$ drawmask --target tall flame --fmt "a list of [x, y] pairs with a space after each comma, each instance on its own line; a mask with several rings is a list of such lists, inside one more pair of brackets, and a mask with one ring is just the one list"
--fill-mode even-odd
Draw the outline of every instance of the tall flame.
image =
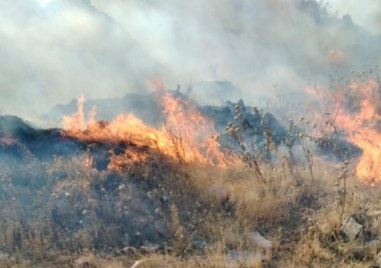
[[[82, 141], [92, 142], [93, 141], [111, 144], [117, 144], [124, 142], [146, 147], [157, 150], [168, 156], [188, 163], [195, 162], [220, 166], [225, 166], [229, 162], [227, 157], [221, 152], [219, 144], [216, 139], [217, 136], [213, 126], [213, 122], [204, 116], [197, 108], [194, 103], [181, 97], [168, 92], [161, 92], [159, 95], [160, 101], [163, 108], [164, 122], [163, 126], [157, 129], [147, 125], [132, 114], [126, 114], [118, 115], [115, 119], [110, 122], [101, 121], [97, 122], [93, 119], [95, 115], [94, 109], [88, 117], [90, 120], [85, 121], [83, 108], [84, 102], [84, 98], [82, 95], [78, 100], [78, 111], [71, 116], [65, 116], [63, 119], [64, 130], [62, 134], [68, 136], [74, 137]], [[129, 158], [137, 158], [130, 153], [126, 152], [125, 156]], [[137, 157], [142, 160], [145, 157]]]
[[69, 129], [74, 130], [74, 129], [81, 130], [85, 129], [88, 124], [92, 124], [95, 122], [95, 118], [96, 112], [95, 107], [90, 110], [87, 117], [87, 123], [86, 121], [84, 111], [84, 107], [85, 99], [84, 95], [81, 95], [77, 100], [77, 109], [76, 113], [71, 116], [64, 116], [63, 119], [63, 125], [65, 129]]
[[227, 164], [227, 157], [219, 150], [219, 144], [216, 139], [218, 135], [214, 128], [213, 123], [209, 118], [200, 113], [194, 103], [189, 100], [184, 99], [180, 97], [175, 97], [167, 92], [162, 97], [161, 101], [163, 108], [163, 112], [165, 120], [165, 124], [162, 130], [171, 140], [173, 145], [178, 151], [175, 153], [180, 153], [181, 157], [187, 162], [197, 160], [204, 163], [215, 164], [222, 166]]
[[356, 177], [372, 186], [381, 181], [381, 129], [379, 125], [381, 117], [379, 113], [378, 106], [381, 101], [378, 82], [374, 79], [370, 79], [365, 82], [352, 82], [349, 88], [349, 90], [359, 95], [360, 103], [356, 113], [353, 115], [348, 114], [348, 109], [344, 112], [338, 114], [337, 120], [338, 126], [347, 131], [348, 137], [351, 142], [361, 148], [362, 154], [356, 168]]
[[335, 124], [338, 129], [345, 132], [348, 141], [359, 147], [363, 151], [356, 167], [355, 174], [359, 180], [371, 186], [381, 182], [381, 105], [380, 87], [378, 81], [370, 77], [366, 82], [351, 82], [348, 87], [339, 88], [334, 91], [325, 91], [321, 89], [314, 89], [308, 88], [307, 93], [312, 93], [323, 103], [330, 108], [331, 114], [335, 116]]

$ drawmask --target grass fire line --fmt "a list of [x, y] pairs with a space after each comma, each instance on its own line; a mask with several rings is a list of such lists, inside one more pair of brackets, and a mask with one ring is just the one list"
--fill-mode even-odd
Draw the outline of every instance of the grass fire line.
[[161, 106], [163, 107], [164, 125], [157, 129], [149, 126], [132, 114], [118, 115], [115, 119], [110, 122], [103, 121], [95, 122], [96, 108], [94, 107], [87, 116], [87, 121], [83, 108], [85, 100], [84, 96], [80, 97], [77, 102], [77, 112], [71, 116], [63, 116], [63, 128], [62, 136], [69, 136], [86, 142], [93, 141], [97, 141], [112, 144], [116, 144], [124, 142], [130, 142], [140, 146], [146, 146], [151, 149], [155, 149], [173, 158], [186, 163], [196, 162], [202, 164], [211, 164], [216, 166], [225, 167], [229, 164], [234, 162], [238, 164], [238, 158], [229, 157], [222, 153], [220, 149], [220, 145], [217, 140], [218, 134], [214, 128], [212, 120], [201, 114], [192, 102], [181, 98], [177, 98], [168, 92], [165, 92], [160, 98]]
[[[77, 267], [130, 267], [134, 265], [182, 267], [267, 267], [274, 264], [280, 267], [306, 267], [312, 263], [317, 267], [362, 267], [375, 261], [381, 248], [378, 214], [380, 189], [377, 185], [377, 170], [369, 162], [376, 161], [366, 151], [368, 142], [375, 143], [378, 135], [369, 139], [368, 135], [378, 129], [371, 123], [378, 120], [377, 103], [378, 82], [371, 80], [361, 83], [352, 83], [347, 96], [339, 89], [330, 92], [314, 88], [309, 91], [320, 95], [320, 108], [333, 103], [327, 99], [333, 96], [336, 109], [320, 114], [325, 119], [316, 118], [322, 125], [315, 124], [304, 116], [298, 121], [293, 121], [287, 131], [283, 131], [270, 116], [256, 107], [247, 107], [241, 102], [230, 105], [232, 121], [226, 124], [226, 137], [216, 130], [212, 119], [204, 115], [196, 104], [181, 94], [170, 91], [155, 92], [163, 114], [163, 125], [154, 128], [131, 114], [123, 114], [110, 121], [97, 121], [94, 107], [87, 115], [84, 108], [85, 100], [81, 95], [77, 103], [77, 113], [63, 118], [64, 129], [37, 130], [31, 127], [19, 118], [9, 116], [1, 117], [0, 206], [2, 216], [0, 220], [0, 265], [18, 265], [18, 260], [32, 258], [26, 265], [32, 267], [42, 262], [47, 268], [62, 264]], [[358, 166], [352, 168], [357, 159], [350, 159], [352, 147], [332, 148], [321, 157], [313, 146], [340, 147], [340, 137], [345, 137], [361, 149]], [[345, 151], [344, 158], [336, 158], [329, 152]], [[224, 140], [234, 145], [229, 150], [223, 145]], [[367, 173], [362, 176], [363, 158]], [[358, 187], [359, 180], [367, 187]], [[358, 104], [353, 111], [352, 102]], [[63, 251], [67, 259], [62, 259]]]

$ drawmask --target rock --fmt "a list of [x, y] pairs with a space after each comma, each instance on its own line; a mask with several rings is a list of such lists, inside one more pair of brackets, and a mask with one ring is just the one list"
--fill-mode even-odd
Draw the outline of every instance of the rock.
[[271, 249], [272, 247], [272, 242], [264, 237], [258, 232], [251, 232], [247, 234], [247, 237], [253, 244], [262, 249]]
[[353, 216], [349, 216], [343, 223], [340, 231], [345, 237], [347, 239], [350, 241], [352, 241], [356, 239], [361, 231], [362, 231], [363, 227], [361, 224], [359, 224]]

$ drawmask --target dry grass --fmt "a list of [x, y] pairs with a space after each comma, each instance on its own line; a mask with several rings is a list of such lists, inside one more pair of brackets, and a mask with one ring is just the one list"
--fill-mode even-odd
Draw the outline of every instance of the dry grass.
[[[338, 170], [320, 168], [331, 164], [314, 161], [312, 178], [310, 168], [295, 164], [290, 168], [288, 160], [279, 156], [280, 161], [270, 164], [264, 161], [257, 164], [261, 174], [249, 167], [237, 167], [222, 168], [191, 164], [181, 164], [154, 157], [147, 162], [129, 166], [118, 174], [95, 170], [83, 164], [85, 159], [80, 157], [71, 160], [56, 159], [49, 165], [32, 161], [26, 165], [11, 168], [3, 167], [1, 187], [0, 251], [10, 254], [10, 258], [0, 261], [0, 267], [131, 267], [136, 260], [141, 260], [139, 267], [367, 267], [373, 263], [373, 258], [381, 248], [369, 249], [369, 256], [359, 256], [356, 252], [359, 242], [345, 242], [340, 235], [340, 225], [346, 217], [353, 214], [364, 215], [364, 224], [372, 239], [381, 238], [380, 192], [379, 188], [369, 189], [356, 186], [356, 179], [347, 178], [347, 195], [344, 206], [338, 204], [338, 193], [335, 187]], [[137, 251], [125, 253], [118, 253], [120, 249], [131, 245], [120, 240], [126, 230], [122, 226], [127, 223], [123, 217], [127, 212], [125, 206], [137, 207], [142, 221], [153, 213], [169, 229], [165, 237], [152, 236], [154, 243], [162, 245], [162, 249], [157, 253]], [[273, 246], [271, 250], [262, 250], [248, 238], [252, 231], [257, 231], [271, 241]], [[141, 208], [139, 204], [144, 199], [140, 193], [149, 196], [149, 208]], [[61, 209], [59, 213], [53, 214], [57, 207]], [[151, 224], [156, 224], [157, 219], [152, 218]], [[149, 225], [145, 225], [142, 230], [148, 230]], [[197, 241], [203, 246], [194, 246]]]
[[[87, 262], [95, 267], [127, 267], [133, 263], [133, 259], [142, 258], [140, 267], [261, 267], [269, 265], [279, 267], [333, 267], [364, 267], [370, 264], [372, 260], [359, 261], [351, 255], [355, 246], [348, 243], [341, 242], [338, 236], [341, 220], [338, 210], [333, 183], [323, 177], [318, 186], [316, 181], [307, 180], [302, 184], [290, 176], [284, 176], [281, 171], [268, 167], [262, 167], [267, 182], [262, 184], [251, 170], [233, 169], [223, 170], [192, 166], [183, 168], [182, 175], [187, 174], [187, 189], [181, 191], [179, 195], [174, 192], [169, 196], [172, 203], [170, 207], [170, 224], [173, 235], [171, 251], [163, 255], [137, 255], [128, 261], [103, 259], [94, 255], [86, 257]], [[27, 229], [20, 220], [11, 223], [2, 220], [0, 238], [5, 250], [11, 248], [12, 255], [17, 257], [5, 267], [38, 267], [40, 262], [51, 263], [47, 254], [57, 239], [48, 224], [36, 220], [29, 223]], [[350, 194], [344, 217], [364, 210], [364, 204], [367, 210], [374, 211], [379, 205], [379, 191], [349, 187]], [[255, 252], [259, 250], [248, 241], [245, 234], [254, 230], [259, 231], [272, 241], [274, 246], [271, 259], [261, 261], [255, 255], [243, 256], [233, 259], [228, 256], [230, 251], [244, 252]], [[81, 230], [73, 237], [61, 238], [61, 249], [68, 250], [71, 257], [60, 267], [71, 267], [75, 262], [75, 256], [82, 253], [82, 249], [91, 248], [94, 241], [91, 237], [93, 233], [89, 230]], [[88, 176], [80, 180], [75, 180], [75, 184], [56, 183], [57, 190], [63, 188], [75, 197], [79, 194], [76, 189], [86, 192]], [[191, 244], [196, 238], [207, 242], [208, 247], [202, 250], [193, 250]], [[180, 184], [182, 179], [172, 174], [166, 183], [171, 183], [172, 187], [176, 187], [175, 179]], [[372, 228], [375, 236], [379, 236], [379, 222], [374, 220]], [[191, 216], [183, 215], [191, 209], [199, 210]], [[189, 204], [190, 197], [201, 205], [202, 211], [197, 204]], [[32, 262], [24, 262], [31, 258]], [[62, 256], [64, 251], [58, 251]]]

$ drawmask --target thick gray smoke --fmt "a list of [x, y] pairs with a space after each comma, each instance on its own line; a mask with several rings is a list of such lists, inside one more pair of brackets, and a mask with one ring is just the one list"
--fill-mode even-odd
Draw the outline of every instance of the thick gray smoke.
[[[327, 6], [323, 6], [314, 1], [294, 0], [197, 0], [189, 1], [167, 0], [55, 0], [45, 6], [33, 1], [0, 1], [0, 58], [1, 62], [0, 91], [0, 113], [7, 113], [31, 117], [45, 112], [56, 103], [66, 103], [82, 93], [89, 98], [119, 97], [131, 92], [140, 92], [146, 90], [147, 81], [152, 78], [162, 78], [170, 88], [175, 88], [178, 84], [185, 86], [196, 84], [200, 81], [228, 80], [240, 88], [247, 102], [255, 102], [261, 96], [301, 92], [308, 81], [324, 83], [331, 72], [345, 73], [370, 68], [380, 60], [380, 39], [353, 24], [350, 17], [336, 18], [327, 13]], [[202, 96], [207, 101], [209, 96]]]

